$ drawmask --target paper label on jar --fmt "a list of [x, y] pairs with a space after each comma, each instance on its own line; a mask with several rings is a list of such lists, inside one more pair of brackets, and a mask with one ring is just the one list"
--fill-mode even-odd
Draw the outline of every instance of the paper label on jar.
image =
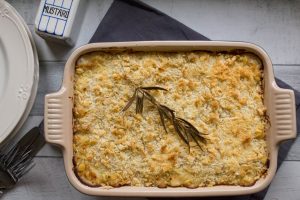
[[69, 10], [68, 10], [64, 8], [53, 6], [54, 5], [45, 4], [43, 11], [43, 16], [48, 16], [52, 18], [62, 19], [63, 20], [67, 20], [69, 14]]
[[38, 25], [38, 29], [39, 31], [43, 31], [54, 35], [62, 36], [64, 35], [64, 31], [67, 24], [67, 22], [72, 5], [73, 0], [46, 0], [44, 3], [42, 14], [39, 21]]

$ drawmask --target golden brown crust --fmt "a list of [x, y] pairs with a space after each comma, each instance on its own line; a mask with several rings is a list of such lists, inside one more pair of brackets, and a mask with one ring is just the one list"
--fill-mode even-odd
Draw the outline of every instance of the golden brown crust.
[[[86, 54], [79, 59], [75, 68], [74, 103], [73, 115], [74, 119], [74, 170], [81, 181], [89, 185], [118, 187], [123, 185], [142, 186], [173, 187], [182, 186], [191, 188], [218, 185], [236, 185], [249, 186], [262, 177], [267, 168], [268, 155], [265, 138], [266, 121], [262, 90], [262, 65], [258, 58], [252, 54], [214, 53], [198, 51], [194, 52], [169, 53], [157, 52], [129, 52], [111, 53], [97, 52]], [[165, 133], [160, 121], [158, 113], [151, 105], [146, 103], [143, 115], [136, 115], [133, 106], [124, 113], [120, 113], [137, 86], [159, 86], [167, 88], [170, 92], [156, 91], [150, 92], [160, 102], [175, 110], [178, 116], [184, 118], [190, 122], [201, 132], [207, 133], [207, 144], [202, 146], [203, 151], [192, 142], [190, 152], [187, 146], [172, 129], [171, 125], [167, 124], [169, 132]]]

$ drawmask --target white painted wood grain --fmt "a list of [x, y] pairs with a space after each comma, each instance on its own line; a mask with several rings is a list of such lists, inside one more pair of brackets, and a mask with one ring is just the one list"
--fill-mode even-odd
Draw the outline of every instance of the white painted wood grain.
[[[34, 161], [36, 164], [34, 168], [18, 183], [18, 186], [4, 194], [1, 200], [61, 200], [103, 200], [112, 200], [116, 199], [121, 200], [127, 198], [98, 197], [88, 196], [79, 192], [69, 183], [65, 173], [63, 161], [61, 158], [35, 158]], [[136, 198], [136, 200], [142, 200], [146, 198]]]
[[44, 99], [45, 95], [49, 93], [58, 91], [60, 89], [62, 82], [65, 62], [40, 62], [39, 75], [39, 80], [38, 89], [34, 105], [30, 113], [31, 116], [38, 115], [38, 116], [43, 115], [44, 111]]
[[26, 23], [29, 25], [30, 24], [34, 24], [35, 17], [39, 4], [40, 1], [34, 0], [7, 0], [21, 15]]
[[[245, 41], [255, 43], [263, 47], [269, 54], [274, 64], [300, 64], [300, 59], [299, 55], [300, 49], [300, 1], [294, 0], [286, 1], [276, 0], [272, 1], [256, 0], [251, 1], [249, 0], [236, 1], [232, 0], [204, 0], [200, 1], [196, 0], [143, 0], [148, 4], [162, 11], [202, 34], [214, 40], [222, 40]], [[112, 0], [89, 0], [87, 10], [76, 46], [77, 47], [87, 43], [96, 29], [99, 23], [107, 11]], [[33, 33], [39, 52], [40, 60], [46, 61], [65, 60], [73, 49], [52, 43], [46, 43], [34, 33]], [[31, 0], [25, 1], [9, 0], [16, 8], [25, 19], [30, 26], [33, 31], [34, 18], [39, 1]]]
[[[2, 199], [7, 200], [53, 200], [57, 199], [62, 200], [76, 200], [103, 199], [112, 200], [116, 199], [121, 200], [122, 198], [93, 197], [82, 194], [73, 188], [68, 181], [65, 172], [62, 158], [35, 158], [36, 166], [19, 182], [18, 186], [5, 194]], [[300, 162], [285, 161], [279, 169], [272, 183], [271, 184], [267, 194], [265, 200], [298, 200], [300, 195], [300, 169]], [[140, 200], [145, 198], [136, 198]]]
[[[43, 119], [43, 116], [29, 116], [24, 124], [20, 130], [13, 139], [15, 141], [19, 141], [20, 138], [24, 135], [30, 130], [34, 127], [39, 126], [39, 125]], [[58, 147], [48, 144], [46, 144], [39, 152], [37, 155], [39, 157], [62, 157], [61, 151]]]
[[299, 200], [300, 198], [300, 162], [289, 161], [285, 161], [280, 168], [279, 168], [275, 177], [271, 184], [269, 189], [265, 198], [265, 200]]
[[64, 61], [68, 58], [72, 51], [78, 47], [88, 43], [94, 33], [100, 22], [106, 13], [110, 6], [113, 0], [92, 0], [86, 1], [86, 10], [82, 24], [76, 44], [74, 47], [65, 46], [54, 42], [48, 42], [43, 39], [34, 32], [34, 21], [38, 6], [40, 1], [32, 0], [24, 0], [20, 1], [16, 0], [8, 0], [9, 3], [11, 3], [25, 20], [28, 25], [33, 37], [36, 44], [40, 61]]
[[287, 1], [277, 0], [268, 1], [262, 0], [242, 0], [238, 1], [232, 0], [206, 0], [202, 1], [194, 0], [150, 0], [152, 1], [142, 0], [146, 3], [155, 7], [191, 28], [213, 40], [221, 40], [244, 41], [255, 43], [263, 47], [268, 52], [274, 64], [300, 64], [300, 58], [299, 54], [300, 50], [300, 1], [294, 0]]
[[[278, 66], [279, 65], [274, 65], [274, 72], [275, 76], [283, 81], [284, 81], [295, 89], [299, 91], [300, 91], [300, 65], [294, 65], [290, 66], [286, 65], [282, 65]], [[299, 38], [300, 40], [300, 35]]]
[[[145, 2], [164, 12], [197, 31], [214, 40], [236, 40], [252, 42], [258, 44], [266, 49], [274, 63], [283, 65], [275, 65], [274, 70], [277, 77], [287, 82], [300, 91], [300, 1], [293, 0], [287, 1], [273, 0], [266, 1], [260, 0], [243, 0], [239, 1], [229, 0], [204, 0], [200, 1], [194, 0], [142, 0]], [[64, 200], [91, 199], [121, 199], [117, 198], [92, 197], [81, 194], [70, 185], [66, 178], [60, 151], [54, 147], [46, 145], [35, 159], [36, 167], [12, 190], [1, 199], [10, 200], [38, 200], [42, 199], [49, 200], [60, 199]], [[53, 43], [47, 43], [33, 32], [33, 27], [35, 15], [39, 1], [33, 0], [7, 0], [21, 13], [32, 32], [39, 52], [40, 68], [40, 79], [38, 93], [35, 104], [28, 119], [16, 137], [20, 137], [34, 126], [38, 125], [42, 119], [45, 94], [59, 89], [62, 80], [64, 63], [74, 48], [66, 47]], [[266, 200], [300, 200], [300, 139], [298, 138], [294, 143], [286, 159], [291, 161], [284, 161], [278, 172], [267, 193]], [[89, 0], [87, 9], [76, 47], [87, 43], [111, 4], [112, 0]]]

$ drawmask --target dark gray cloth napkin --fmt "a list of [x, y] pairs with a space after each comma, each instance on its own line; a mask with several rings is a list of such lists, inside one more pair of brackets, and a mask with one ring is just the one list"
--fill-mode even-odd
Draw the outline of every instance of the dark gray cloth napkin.
[[[98, 42], [109, 42], [132, 41], [168, 40], [209, 40], [209, 39], [163, 13], [137, 0], [115, 0], [112, 4], [110, 8], [98, 27], [95, 33], [89, 43]], [[229, 200], [246, 200], [263, 199], [268, 189], [266, 189], [261, 192], [251, 195], [227, 197], [204, 198], [206, 199]], [[281, 145], [278, 158], [278, 164], [279, 168], [285, 158], [293, 142], [294, 141], [288, 141]], [[293, 90], [295, 91], [297, 114], [298, 118], [297, 123], [297, 129], [300, 130], [300, 109], [298, 109], [300, 104], [300, 92]], [[284, 88], [293, 89], [289, 85], [278, 79], [275, 79], [279, 87]]]

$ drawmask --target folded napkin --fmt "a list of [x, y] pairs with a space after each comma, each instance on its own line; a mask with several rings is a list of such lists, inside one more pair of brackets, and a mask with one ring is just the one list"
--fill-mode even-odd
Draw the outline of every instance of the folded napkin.
[[[112, 4], [110, 8], [98, 27], [95, 33], [89, 43], [98, 42], [109, 42], [132, 41], [168, 40], [209, 40], [208, 38], [200, 34], [181, 23], [163, 13], [158, 10], [151, 7], [144, 3], [137, 0], [115, 0]], [[265, 189], [264, 191], [251, 195], [231, 197], [225, 197], [214, 198], [213, 199], [226, 200], [224, 199], [237, 200], [263, 199], [268, 189]], [[280, 148], [278, 160], [278, 166], [280, 166], [287, 154], [293, 142], [294, 141], [288, 141], [281, 145]], [[300, 104], [300, 93], [294, 89], [296, 100], [297, 116], [297, 129], [300, 130], [300, 109], [298, 109]], [[289, 85], [278, 79], [276, 79], [278, 86], [282, 88], [293, 89]], [[211, 200], [212, 198], [206, 198]]]

